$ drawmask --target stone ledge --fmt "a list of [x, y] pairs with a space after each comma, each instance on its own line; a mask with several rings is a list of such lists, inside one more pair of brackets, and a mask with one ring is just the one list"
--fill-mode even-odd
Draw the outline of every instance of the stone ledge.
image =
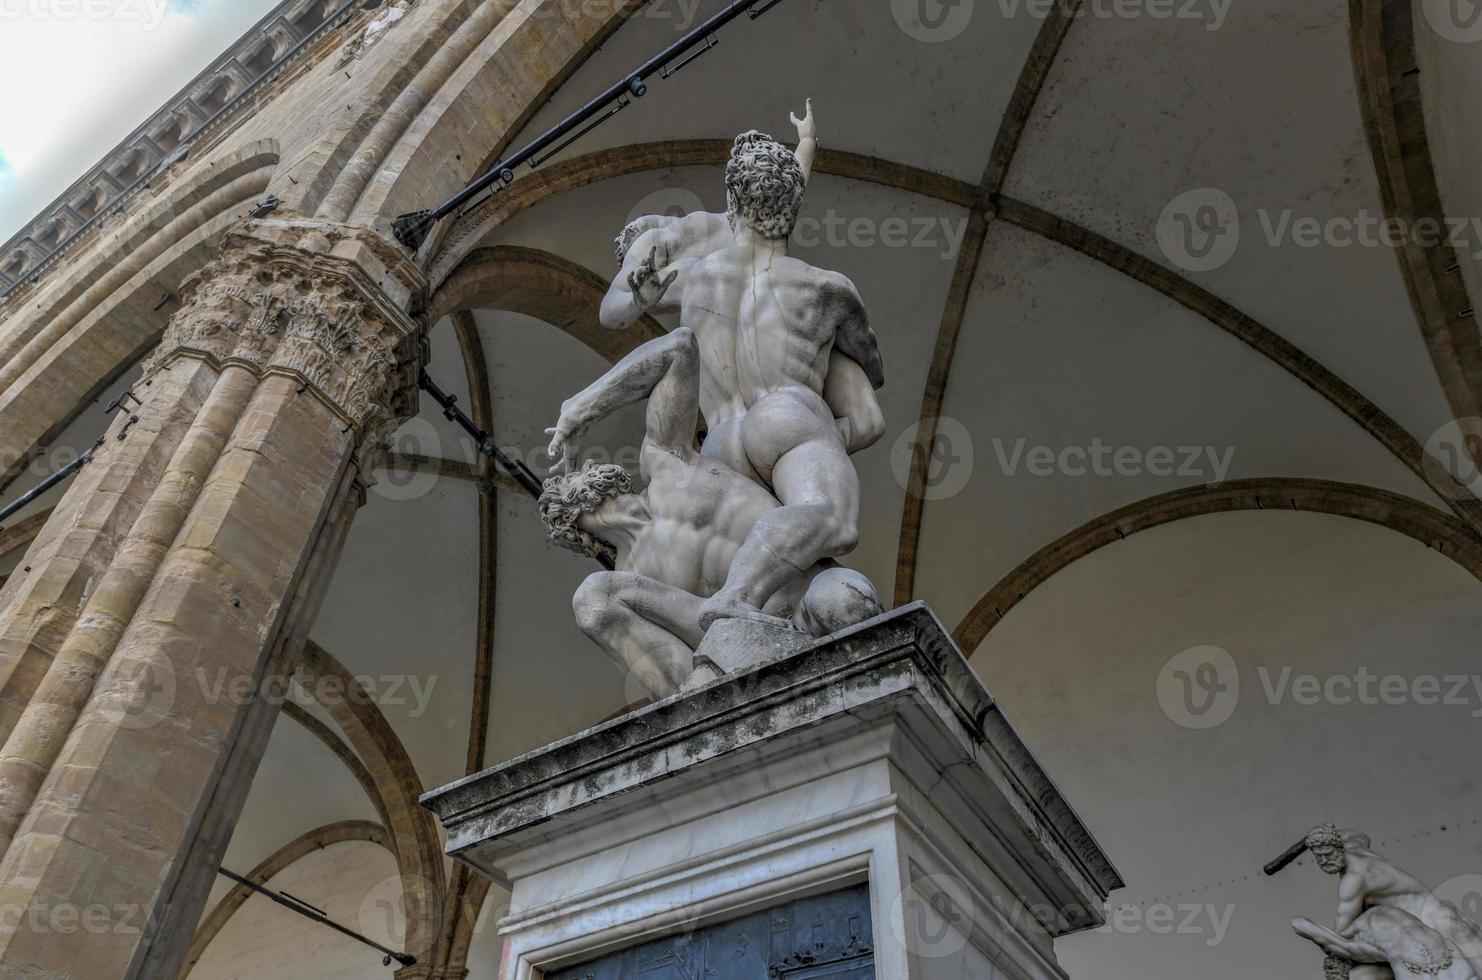
[[928, 607], [917, 602], [819, 642], [804, 651], [675, 696], [424, 795], [421, 802], [438, 816], [448, 832], [447, 853], [487, 873], [496, 873], [496, 862], [536, 843], [592, 829], [682, 793], [686, 786], [715, 781], [730, 767], [739, 772], [842, 737], [847, 732], [887, 722], [899, 723], [963, 802], [992, 848], [1009, 848], [1027, 886], [1073, 913], [1064, 932], [1094, 925], [1102, 898], [1123, 883], [1110, 861], [1011, 726]]

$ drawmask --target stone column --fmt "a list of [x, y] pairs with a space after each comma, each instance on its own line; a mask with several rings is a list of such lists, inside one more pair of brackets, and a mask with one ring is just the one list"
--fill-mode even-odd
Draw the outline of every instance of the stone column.
[[[292, 665], [343, 537], [344, 514], [363, 490], [362, 477], [395, 421], [413, 410], [421, 348], [416, 324], [405, 313], [419, 276], [414, 267], [374, 236], [341, 226], [290, 221], [248, 222], [226, 237], [221, 257], [182, 288], [183, 303], [147, 369], [136, 421], [119, 420], [83, 479], [71, 488], [0, 605], [0, 847], [0, 976], [149, 977], [173, 975], [168, 959], [186, 950], [176, 933], [193, 928], [211, 882], [201, 868], [219, 857], [265, 744], [276, 704], [259, 696], [273, 675]], [[68, 612], [48, 616], [41, 605], [51, 596], [64, 595]]]

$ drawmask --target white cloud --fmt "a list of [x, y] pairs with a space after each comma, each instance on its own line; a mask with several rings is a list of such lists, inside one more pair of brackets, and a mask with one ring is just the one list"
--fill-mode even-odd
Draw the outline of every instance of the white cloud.
[[0, 189], [0, 243], [15, 233], [271, 10], [280, 0], [0, 0]]

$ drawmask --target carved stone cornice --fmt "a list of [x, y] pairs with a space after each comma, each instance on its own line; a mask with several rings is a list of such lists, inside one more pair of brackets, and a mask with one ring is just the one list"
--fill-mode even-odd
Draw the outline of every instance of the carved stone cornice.
[[197, 357], [223, 369], [234, 364], [262, 377], [277, 374], [297, 378], [305, 394], [317, 396], [357, 433], [362, 446], [378, 446], [402, 420], [416, 413], [423, 348], [421, 323], [405, 311], [421, 288], [421, 276], [414, 265], [370, 230], [317, 221], [246, 221], [225, 235], [220, 256], [182, 284], [179, 310], [173, 315], [161, 343], [145, 365], [146, 378], [179, 357]]

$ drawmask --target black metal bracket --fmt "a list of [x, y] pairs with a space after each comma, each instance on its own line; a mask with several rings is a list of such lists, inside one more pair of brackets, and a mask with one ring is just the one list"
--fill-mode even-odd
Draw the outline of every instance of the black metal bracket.
[[671, 68], [664, 68], [660, 73], [662, 78], [667, 79], [672, 77], [715, 47], [719, 45], [719, 37], [712, 35], [706, 41], [705, 45]]
[[[419, 376], [419, 386], [442, 408], [444, 417], [456, 424], [475, 440], [480, 453], [492, 459], [533, 498], [538, 500], [544, 489], [544, 482], [521, 461], [512, 459], [497, 446], [492, 434], [480, 427], [458, 406], [457, 397], [442, 390], [424, 369]], [[598, 560], [609, 570], [613, 570], [613, 564], [604, 556]]]
[[532, 158], [529, 162], [530, 169], [535, 169], [547, 162], [612, 118], [633, 103], [631, 99], [624, 97], [605, 114], [600, 116], [543, 156], [538, 159]]
[[499, 182], [490, 189], [487, 196], [476, 200], [460, 210], [457, 215], [460, 219], [469, 213], [475, 210], [488, 200], [493, 198], [513, 181], [515, 176], [512, 171], [505, 170], [499, 176]]
[[125, 407], [128, 400], [132, 400], [136, 407], [142, 407], [142, 402], [132, 391], [132, 389], [127, 389], [122, 392], [111, 402], [104, 408], [105, 414], [112, 414], [120, 408]]
[[262, 201], [249, 210], [248, 215], [250, 218], [257, 219], [263, 218], [273, 213], [281, 204], [280, 198], [271, 195]]
[[[518, 166], [537, 160], [543, 163], [612, 117], [633, 98], [641, 98], [647, 91], [646, 80], [657, 74], [662, 78], [669, 77], [717, 44], [716, 32], [745, 12], [754, 20], [780, 4], [781, 0], [732, 0], [726, 7], [634, 71], [628, 74], [560, 123], [493, 167], [439, 207], [401, 215], [393, 222], [393, 233], [398, 242], [413, 252], [419, 251], [435, 226], [449, 215], [463, 211], [495, 184], [509, 179]], [[694, 54], [689, 53], [702, 42], [706, 46]], [[666, 68], [677, 59], [683, 59], [672, 69]], [[546, 152], [559, 143], [557, 150]]]
[[478, 426], [458, 405], [456, 396], [446, 393], [435, 383], [424, 369], [419, 376], [419, 386], [431, 396], [443, 410], [444, 417], [458, 425], [473, 438], [482, 454], [491, 458], [533, 497], [538, 498], [543, 490], [543, 483], [523, 462], [512, 459], [496, 445], [492, 434]]
[[94, 446], [82, 454], [75, 460], [46, 478], [38, 485], [0, 510], [0, 530], [4, 529], [4, 523], [30, 503], [61, 482], [73, 475], [89, 462], [103, 441], [101, 438]]

